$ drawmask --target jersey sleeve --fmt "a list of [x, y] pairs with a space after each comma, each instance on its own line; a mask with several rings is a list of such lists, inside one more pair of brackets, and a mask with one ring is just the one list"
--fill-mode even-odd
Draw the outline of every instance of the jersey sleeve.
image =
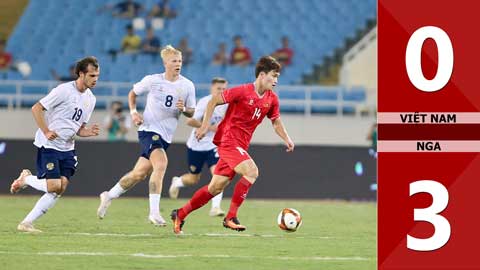
[[196, 107], [196, 103], [195, 88], [193, 83], [190, 83], [189, 87], [188, 88], [188, 93], [187, 95], [186, 102], [185, 106], [188, 108], [194, 108]]
[[91, 100], [92, 100], [92, 104], [91, 108], [88, 113], [84, 121], [84, 122], [86, 125], [89, 121], [91, 117], [91, 116], [93, 113], [96, 103], [96, 97], [93, 96]]
[[267, 117], [273, 121], [280, 117], [279, 100], [277, 95], [274, 95], [274, 97], [272, 101], [272, 105], [270, 109], [267, 114]]
[[242, 87], [235, 87], [226, 90], [222, 92], [222, 97], [225, 103], [234, 103], [238, 101], [243, 96], [244, 90]]
[[137, 95], [141, 95], [150, 91], [152, 79], [152, 75], [146, 75], [141, 81], [134, 84], [133, 89], [134, 93]]
[[50, 91], [50, 93], [39, 101], [42, 106], [48, 111], [57, 106], [66, 99], [66, 92], [65, 90], [58, 87], [56, 87]]
[[205, 112], [208, 101], [206, 98], [202, 98], [197, 105], [195, 109], [195, 112], [192, 118], [199, 121], [202, 121], [203, 116]]

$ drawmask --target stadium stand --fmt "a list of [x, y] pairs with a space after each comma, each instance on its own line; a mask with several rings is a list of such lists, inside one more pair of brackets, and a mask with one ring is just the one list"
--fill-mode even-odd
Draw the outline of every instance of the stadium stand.
[[[283, 70], [280, 80], [281, 85], [301, 84], [303, 75], [312, 72], [314, 65], [321, 64], [325, 56], [331, 55], [347, 38], [354, 36], [357, 29], [376, 16], [376, 0], [308, 1], [290, 1], [286, 0], [266, 1], [244, 0], [240, 1], [226, 0], [204, 0], [200, 1], [186, 0], [176, 2], [178, 15], [173, 19], [169, 19], [164, 28], [154, 33], [162, 40], [162, 44], [178, 44], [181, 38], [187, 37], [193, 50], [193, 61], [181, 72], [196, 83], [208, 83], [212, 76], [224, 76], [233, 84], [251, 81], [253, 77], [252, 67], [216, 66], [210, 64], [219, 42], [227, 43], [227, 51], [231, 50], [233, 36], [238, 35], [242, 36], [244, 43], [251, 51], [254, 60], [277, 49], [282, 36], [289, 36], [290, 44], [295, 53], [292, 64]], [[17, 58], [31, 63], [32, 72], [28, 80], [52, 80], [49, 70], [67, 71], [72, 62], [85, 55], [94, 55], [99, 58], [102, 68], [101, 80], [115, 82], [132, 82], [140, 80], [145, 74], [158, 72], [161, 68], [161, 59], [145, 55], [118, 55], [115, 60], [107, 52], [111, 49], [118, 49], [126, 25], [130, 24], [131, 20], [114, 18], [108, 13], [98, 13], [101, 6], [118, 2], [110, 0], [94, 1], [84, 1], [78, 0], [64, 1], [60, 6], [56, 0], [31, 0], [29, 4], [7, 43], [7, 49]], [[279, 95], [289, 100], [282, 105], [282, 111], [300, 113], [334, 113], [340, 110], [345, 113], [354, 113], [354, 107], [343, 105], [324, 106], [315, 102], [338, 100], [347, 102], [361, 102], [365, 100], [365, 89], [357, 87], [350, 89], [335, 87], [331, 89], [336, 95], [320, 90], [311, 92], [312, 105], [297, 104], [299, 100], [310, 98], [309, 91], [303, 89], [293, 93], [289, 90]], [[0, 106], [7, 106], [9, 97], [3, 94], [12, 94], [9, 85], [0, 85]], [[144, 18], [154, 4], [154, 0], [137, 1], [145, 6]], [[6, 74], [7, 80], [16, 80], [20, 78], [13, 71]], [[27, 106], [29, 97], [13, 103]], [[21, 86], [20, 94], [34, 94]], [[147, 30], [140, 30], [135, 32], [143, 38]], [[113, 95], [124, 95], [121, 91]], [[268, 17], [269, 23], [262, 23]], [[101, 90], [96, 94], [105, 95]], [[198, 98], [204, 94], [200, 90]], [[255, 16], [250, 15], [255, 9]]]

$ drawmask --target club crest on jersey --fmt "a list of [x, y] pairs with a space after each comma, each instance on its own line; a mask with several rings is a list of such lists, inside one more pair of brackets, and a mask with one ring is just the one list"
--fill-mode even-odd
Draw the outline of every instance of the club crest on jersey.
[[196, 170], [196, 166], [192, 165], [190, 167], [190, 171], [193, 172], [197, 171]]
[[176, 89], [176, 91], [177, 95], [181, 95], [183, 93], [183, 89]]
[[248, 104], [251, 105], [253, 105], [254, 101], [253, 99], [250, 99]]
[[269, 107], [269, 103], [264, 103], [264, 107]]
[[158, 141], [160, 137], [158, 136], [160, 135], [153, 135], [152, 138], [153, 141]]
[[54, 163], [50, 163], [52, 162], [46, 164], [47, 171], [48, 170], [50, 171], [53, 170], [55, 166], [54, 167]]

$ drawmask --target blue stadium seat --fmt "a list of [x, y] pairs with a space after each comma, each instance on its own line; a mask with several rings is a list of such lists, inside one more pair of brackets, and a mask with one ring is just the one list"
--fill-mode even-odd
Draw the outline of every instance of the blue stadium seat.
[[282, 90], [277, 92], [280, 99], [289, 99], [304, 100], [305, 98], [305, 92], [302, 90]]
[[333, 105], [315, 105], [313, 106], [312, 107], [312, 114], [336, 114], [337, 112], [337, 107]]
[[319, 91], [313, 91], [311, 94], [312, 101], [313, 100], [337, 100], [338, 92], [335, 90], [323, 90]]
[[210, 93], [209, 89], [196, 89], [196, 98], [201, 98], [210, 94]]
[[301, 114], [305, 113], [305, 106], [303, 105], [296, 105], [280, 104], [280, 110], [281, 112], [290, 113], [301, 113]]
[[42, 95], [46, 95], [49, 91], [48, 87], [44, 86], [24, 86], [22, 89], [22, 94], [33, 94]]
[[133, 84], [132, 87], [126, 87], [128, 88], [122, 87], [121, 86], [118, 90], [117, 95], [122, 96], [128, 96], [128, 94], [133, 87]]
[[343, 99], [347, 101], [355, 101], [362, 102], [366, 100], [366, 92], [364, 88], [362, 87], [354, 87], [348, 90], [344, 91], [343, 92]]
[[16, 94], [16, 86], [14, 85], [0, 85], [0, 94]]
[[37, 103], [39, 99], [37, 98], [23, 98], [21, 101], [20, 106], [24, 108], [32, 107], [33, 105]]
[[111, 87], [106, 87], [98, 86], [96, 87], [95, 87], [93, 91], [96, 96], [110, 96], [112, 95], [112, 91]]

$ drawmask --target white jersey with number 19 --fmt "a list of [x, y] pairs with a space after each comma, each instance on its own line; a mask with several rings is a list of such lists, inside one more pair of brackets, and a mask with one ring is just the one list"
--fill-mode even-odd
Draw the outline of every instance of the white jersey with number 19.
[[59, 135], [56, 139], [49, 141], [40, 129], [37, 130], [35, 137], [34, 145], [40, 148], [43, 147], [60, 151], [67, 151], [74, 150], [74, 137], [82, 125], [88, 122], [94, 110], [96, 99], [91, 90], [87, 88], [82, 94], [76, 87], [76, 81], [64, 83], [51, 90], [49, 94], [38, 102], [47, 110], [45, 114], [46, 123], [49, 129]]

